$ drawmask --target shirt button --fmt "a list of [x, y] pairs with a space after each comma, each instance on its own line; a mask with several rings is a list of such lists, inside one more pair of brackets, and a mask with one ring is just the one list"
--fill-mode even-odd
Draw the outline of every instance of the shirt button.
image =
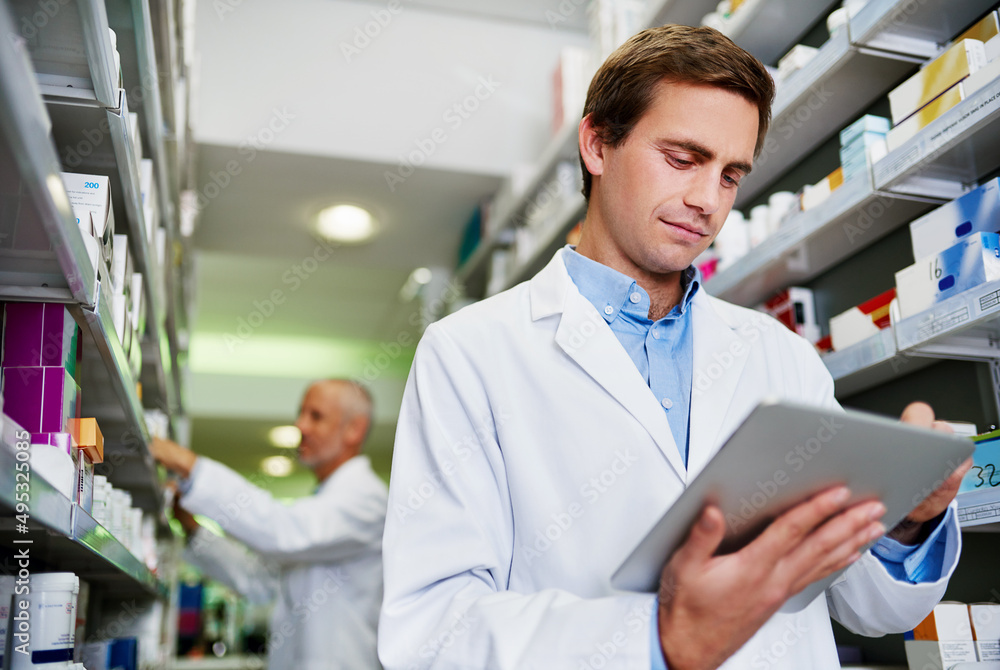
[[652, 335], [654, 339], [660, 339], [659, 331], [654, 328], [652, 330]]
[[609, 315], [613, 314], [614, 310], [612, 306], [609, 305], [604, 308], [604, 314]]
[[669, 398], [665, 398], [661, 401], [661, 405], [666, 409], [671, 409], [673, 404], [671, 400]]
[[637, 292], [633, 292], [630, 296], [629, 298], [632, 303], [635, 304], [639, 303], [641, 300], [641, 295]]

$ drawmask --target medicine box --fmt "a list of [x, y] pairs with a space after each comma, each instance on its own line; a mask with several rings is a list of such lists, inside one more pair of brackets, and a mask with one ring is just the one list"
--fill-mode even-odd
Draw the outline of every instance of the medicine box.
[[976, 233], [940, 253], [921, 259], [914, 264], [896, 273], [896, 289], [901, 318], [907, 318], [930, 308], [935, 304], [974, 287], [1000, 278], [1000, 239], [996, 233]]
[[93, 237], [98, 243], [104, 262], [110, 267], [112, 260], [112, 239], [115, 227], [115, 223], [110, 190], [110, 179], [103, 176], [62, 172], [62, 177], [77, 223], [84, 235]]
[[980, 232], [1000, 232], [1000, 179], [995, 178], [954, 200], [944, 204], [910, 223], [911, 240], [914, 258], [918, 260], [940, 252], [954, 245], [973, 234]]
[[949, 668], [957, 663], [977, 661], [968, 607], [965, 603], [943, 602], [935, 606], [931, 613], [911, 632], [904, 635], [907, 661], [910, 668]]
[[68, 419], [75, 416], [79, 389], [73, 378], [66, 369], [60, 366], [2, 368], [4, 412], [30, 433], [64, 433]]
[[1000, 603], [988, 603], [970, 604], [969, 609], [978, 660], [982, 662], [991, 661], [1000, 661]]
[[887, 146], [889, 151], [893, 151], [917, 134], [921, 130], [956, 106], [964, 100], [995, 80], [1000, 76], [1000, 59], [980, 69], [962, 81], [953, 86], [915, 113], [892, 129], [886, 137]]
[[779, 292], [764, 304], [764, 311], [772, 316], [785, 325], [791, 330], [804, 337], [811, 342], [817, 341], [820, 335], [818, 325], [816, 321], [813, 292], [809, 289], [800, 287], [791, 287]]
[[75, 377], [79, 355], [79, 329], [69, 312], [63, 304], [53, 303], [6, 303], [3, 308], [3, 323], [2, 352], [0, 356], [0, 364], [4, 367], [37, 367], [62, 366], [71, 374]]
[[890, 305], [895, 296], [895, 289], [891, 289], [860, 304], [830, 319], [830, 330], [833, 350], [838, 351], [864, 340], [890, 325]]
[[888, 93], [893, 124], [898, 124], [958, 82], [986, 65], [985, 49], [982, 41], [966, 39], [955, 44], [924, 67], [916, 74]]
[[997, 12], [993, 9], [975, 24], [955, 38], [954, 42], [957, 43], [965, 39], [974, 39], [985, 43], [1000, 33], [1000, 25], [998, 22]]
[[884, 135], [888, 132], [891, 126], [889, 119], [887, 118], [874, 115], [864, 115], [856, 121], [845, 128], [841, 131], [839, 137], [841, 147], [849, 146], [852, 142], [865, 133], [872, 133]]

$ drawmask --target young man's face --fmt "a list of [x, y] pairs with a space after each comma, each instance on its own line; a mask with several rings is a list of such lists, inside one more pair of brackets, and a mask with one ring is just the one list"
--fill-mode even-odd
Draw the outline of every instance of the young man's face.
[[660, 274], [682, 271], [709, 245], [721, 228], [733, 204], [739, 182], [750, 169], [757, 135], [758, 111], [755, 105], [737, 94], [713, 86], [665, 83], [658, 85], [652, 104], [623, 143], [617, 147], [601, 146], [595, 182], [598, 192], [597, 205], [600, 224], [601, 246], [626, 270], [637, 269], [645, 273]]

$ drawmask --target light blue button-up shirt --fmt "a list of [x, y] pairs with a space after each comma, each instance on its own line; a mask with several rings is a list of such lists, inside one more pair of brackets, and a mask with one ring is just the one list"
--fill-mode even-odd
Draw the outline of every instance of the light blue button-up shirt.
[[[687, 464], [690, 409], [693, 369], [693, 337], [689, 306], [701, 283], [700, 273], [691, 266], [682, 275], [683, 298], [666, 316], [654, 322], [648, 318], [650, 303], [649, 295], [631, 278], [580, 254], [568, 245], [564, 252], [565, 264], [570, 277], [580, 292], [600, 313], [626, 351], [666, 413], [672, 434], [683, 461]], [[914, 583], [937, 581], [942, 573], [946, 535], [943, 531], [953, 514], [950, 509], [925, 542], [917, 546], [907, 546], [883, 537], [871, 550], [896, 580]], [[654, 604], [650, 639], [652, 670], [666, 670], [656, 624], [656, 608]]]

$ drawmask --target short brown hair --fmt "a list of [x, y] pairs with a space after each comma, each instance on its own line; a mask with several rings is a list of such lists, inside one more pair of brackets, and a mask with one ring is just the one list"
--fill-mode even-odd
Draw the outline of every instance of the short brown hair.
[[[774, 93], [774, 81], [762, 63], [717, 30], [711, 28], [676, 25], [666, 25], [645, 30], [632, 37], [608, 57], [590, 83], [583, 116], [591, 115], [591, 122], [605, 145], [614, 147], [622, 144], [651, 104], [658, 84], [665, 82], [703, 84], [724, 88], [741, 96], [758, 107], [759, 115], [758, 134], [754, 152], [755, 157], [760, 153], [768, 129]], [[592, 177], [580, 156], [585, 198], [589, 199]]]

